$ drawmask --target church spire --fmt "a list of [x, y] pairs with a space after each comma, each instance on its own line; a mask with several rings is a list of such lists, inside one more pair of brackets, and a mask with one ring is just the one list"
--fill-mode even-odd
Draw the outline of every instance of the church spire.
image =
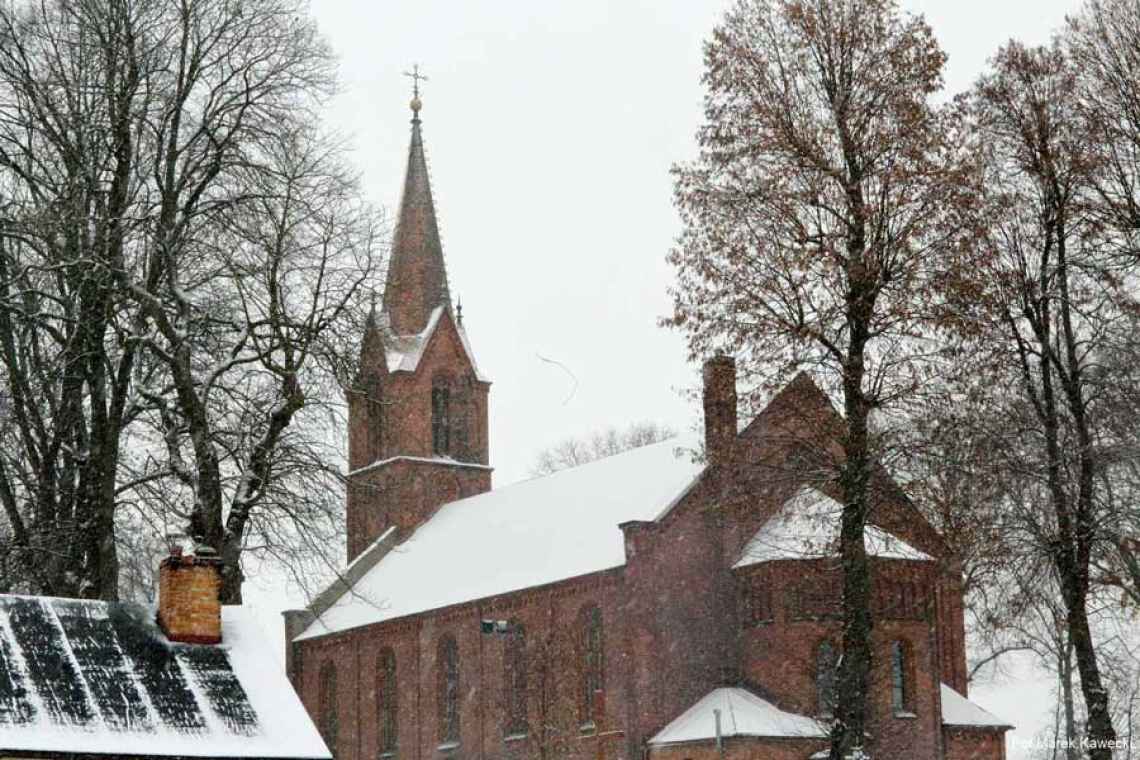
[[418, 66], [408, 75], [414, 80], [414, 92], [410, 106], [413, 113], [411, 137], [405, 180], [383, 298], [383, 308], [387, 313], [392, 330], [398, 334], [413, 334], [423, 330], [436, 306], [450, 307], [447, 277], [421, 133], [419, 81], [427, 79], [419, 71]]

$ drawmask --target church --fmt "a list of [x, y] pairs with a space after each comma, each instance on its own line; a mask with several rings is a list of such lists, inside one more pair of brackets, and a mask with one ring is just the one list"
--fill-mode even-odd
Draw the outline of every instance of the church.
[[[843, 420], [809, 375], [799, 375], [752, 420], [737, 421], [736, 368], [730, 356], [711, 357], [703, 369], [703, 445], [667, 440], [549, 476], [492, 489], [488, 420], [491, 381], [480, 370], [459, 309], [453, 308], [428, 173], [417, 92], [404, 185], [382, 303], [367, 315], [357, 377], [348, 394], [347, 568], [307, 609], [286, 612], [288, 676], [336, 760], [522, 760], [553, 758], [623, 760], [805, 760], [826, 757], [840, 643], [840, 571], [837, 559], [839, 496], [833, 474]], [[873, 477], [873, 507], [865, 539], [871, 564], [875, 622], [870, 729], [874, 757], [913, 760], [1002, 760], [1008, 724], [969, 701], [961, 569], [940, 536], [883, 468]]]

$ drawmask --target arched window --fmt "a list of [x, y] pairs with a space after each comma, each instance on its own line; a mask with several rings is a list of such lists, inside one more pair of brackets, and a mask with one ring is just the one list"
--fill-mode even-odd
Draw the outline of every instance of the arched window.
[[331, 660], [325, 662], [321, 667], [318, 678], [319, 682], [319, 730], [330, 751], [336, 753], [338, 732], [337, 677], [335, 664]]
[[815, 678], [816, 682], [817, 704], [817, 713], [822, 717], [833, 717], [836, 703], [838, 656], [835, 646], [829, 640], [823, 640], [816, 649]]
[[520, 623], [512, 623], [506, 638], [504, 657], [504, 688], [506, 715], [504, 731], [507, 736], [523, 735], [528, 733], [527, 710], [527, 676], [526, 636], [525, 627]]
[[458, 743], [460, 735], [459, 689], [459, 657], [458, 648], [454, 637], [447, 635], [439, 640], [437, 659], [438, 690], [437, 699], [440, 741], [446, 743]]
[[891, 668], [892, 702], [893, 708], [896, 713], [902, 713], [911, 712], [913, 708], [912, 698], [911, 658], [909, 645], [903, 641], [894, 641], [891, 645]]
[[432, 393], [432, 449], [435, 454], [448, 455], [451, 450], [451, 436], [450, 419], [451, 391], [446, 378], [438, 378], [433, 382]]
[[580, 706], [580, 719], [583, 724], [594, 723], [603, 704], [604, 696], [604, 654], [603, 623], [601, 610], [595, 605], [583, 609], [580, 620], [582, 661], [582, 676]]
[[392, 649], [386, 648], [380, 652], [377, 661], [377, 699], [379, 746], [381, 755], [390, 755], [395, 754], [397, 747], [398, 724], [397, 719], [398, 711], [396, 659]]
[[373, 460], [379, 460], [383, 458], [384, 446], [384, 408], [382, 396], [382, 388], [378, 377], [372, 376], [364, 387], [367, 396], [368, 430], [369, 446]]

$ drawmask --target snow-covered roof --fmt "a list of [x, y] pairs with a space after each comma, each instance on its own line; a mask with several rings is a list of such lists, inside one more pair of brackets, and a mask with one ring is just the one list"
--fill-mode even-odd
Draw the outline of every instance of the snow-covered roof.
[[0, 595], [0, 752], [73, 753], [106, 753], [118, 756], [160, 756], [250, 758], [331, 758], [280, 666], [269, 654], [253, 616], [239, 607], [223, 607], [221, 645], [171, 644], [154, 622], [154, 611], [135, 604], [22, 596]]
[[[384, 341], [388, 371], [393, 372], [399, 371], [414, 372], [417, 368], [425, 350], [445, 311], [445, 305], [435, 306], [425, 327], [420, 333], [408, 335], [398, 335], [390, 333], [386, 335]], [[475, 360], [474, 354], [464, 328], [457, 324], [455, 326], [464, 350], [478, 380], [488, 382], [487, 378], [482, 374]]]
[[444, 505], [407, 539], [388, 553], [297, 638], [304, 639], [621, 566], [625, 563], [624, 542], [619, 523], [654, 520], [703, 470], [679, 440], [671, 439], [550, 475], [526, 481]]
[[[812, 487], [805, 486], [785, 502], [781, 507], [756, 533], [746, 545], [735, 567], [743, 567], [775, 559], [814, 559], [838, 555], [841, 507], [838, 502]], [[930, 556], [877, 526], [869, 524], [865, 527], [864, 542], [869, 555], [886, 558], [921, 560], [930, 560]]]
[[941, 691], [942, 724], [948, 726], [983, 728], [1013, 728], [1009, 723], [995, 716], [971, 701], [943, 682]]
[[659, 745], [712, 740], [716, 738], [716, 710], [720, 711], [721, 737], [744, 736], [782, 738], [827, 738], [827, 729], [813, 718], [783, 711], [768, 701], [742, 688], [722, 687], [715, 689], [670, 723], [648, 742], [652, 745]]

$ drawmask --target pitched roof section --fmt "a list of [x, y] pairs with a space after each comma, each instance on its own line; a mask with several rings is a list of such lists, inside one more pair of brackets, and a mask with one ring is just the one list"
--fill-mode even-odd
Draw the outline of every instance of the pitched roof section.
[[1011, 729], [1013, 726], [972, 702], [943, 682], [941, 689], [942, 722], [944, 726], [961, 727], [983, 729]]
[[402, 335], [389, 331], [382, 342], [389, 372], [415, 372], [431, 340], [444, 320], [448, 321], [455, 329], [471, 367], [479, 381], [490, 382], [480, 371], [464, 328], [456, 323], [452, 318], [449, 310], [442, 304], [433, 309], [426, 325], [418, 334]]
[[[744, 567], [772, 560], [787, 559], [815, 559], [838, 556], [841, 518], [843, 509], [840, 503], [812, 487], [803, 487], [782, 505], [779, 510], [750, 538], [734, 568]], [[930, 556], [875, 525], [867, 524], [864, 531], [864, 543], [868, 555], [883, 558], [918, 560], [932, 560]]]
[[441, 305], [450, 306], [447, 276], [425, 154], [418, 111], [414, 111], [412, 130], [405, 180], [384, 291], [383, 307], [388, 316], [392, 331], [399, 335], [417, 334], [424, 329], [434, 309]]
[[618, 567], [626, 562], [621, 522], [653, 520], [703, 469], [677, 439], [671, 439], [547, 476], [515, 484], [444, 505], [406, 541], [387, 554], [298, 637], [304, 639]]
[[717, 736], [716, 725], [716, 710], [720, 713], [720, 736], [725, 737], [804, 738], [822, 739], [828, 736], [826, 728], [812, 718], [784, 711], [753, 693], [741, 688], [724, 687], [715, 689], [670, 723], [648, 742], [652, 745], [658, 745], [715, 740]]
[[268, 655], [255, 620], [241, 607], [223, 607], [223, 645], [180, 645], [169, 642], [154, 622], [154, 612], [134, 604], [0, 595], [0, 752], [107, 753], [117, 756], [154, 756], [315, 759], [331, 757], [278, 664]]

